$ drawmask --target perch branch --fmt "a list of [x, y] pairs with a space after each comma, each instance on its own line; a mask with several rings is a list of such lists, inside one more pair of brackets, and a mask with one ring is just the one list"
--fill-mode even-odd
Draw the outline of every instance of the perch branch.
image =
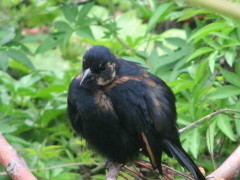
[[240, 146], [238, 146], [236, 150], [219, 166], [216, 170], [207, 176], [209, 180], [219, 179], [221, 178], [225, 180], [229, 180], [235, 178], [239, 174], [240, 170], [240, 155], [239, 157], [240, 151]]
[[28, 168], [27, 165], [24, 160], [16, 151], [5, 139], [0, 132], [0, 162], [6, 170], [9, 175], [14, 180], [37, 180], [36, 178], [31, 172]]
[[179, 133], [185, 132], [184, 131], [189, 129], [193, 127], [206, 120], [210, 119], [214, 116], [218, 114], [224, 113], [224, 114], [229, 115], [225, 113], [226, 111], [237, 113], [240, 113], [240, 111], [232, 109], [223, 109], [219, 110], [210, 114], [209, 114], [206, 116], [194, 122], [183, 128], [179, 130]]
[[106, 175], [106, 180], [117, 180], [117, 178], [119, 175], [119, 170], [120, 170], [122, 165], [118, 163], [110, 162], [107, 167], [108, 169], [108, 173]]

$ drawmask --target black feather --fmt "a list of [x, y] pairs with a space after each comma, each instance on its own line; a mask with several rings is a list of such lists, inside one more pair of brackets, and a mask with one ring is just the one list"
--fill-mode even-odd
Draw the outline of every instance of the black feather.
[[125, 163], [134, 159], [139, 153], [141, 148], [144, 154], [149, 157], [153, 167], [158, 169], [161, 173], [161, 160], [162, 152], [167, 153], [171, 157], [175, 157], [181, 165], [189, 170], [196, 179], [203, 180], [205, 179], [197, 167], [181, 146], [177, 129], [176, 121], [177, 119], [175, 103], [175, 96], [169, 87], [159, 78], [147, 72], [145, 68], [141, 67], [136, 63], [130, 62], [125, 60], [117, 59], [108, 48], [101, 46], [95, 46], [84, 55], [83, 72], [74, 78], [69, 88], [68, 99], [68, 116], [75, 131], [85, 138], [91, 148], [110, 160], [116, 162]]
[[177, 145], [167, 140], [164, 140], [165, 145], [167, 146], [169, 150], [173, 157], [175, 157], [181, 165], [189, 170], [196, 179], [201, 180], [205, 180], [205, 178], [199, 170], [198, 168], [189, 156], [181, 146], [177, 146]]

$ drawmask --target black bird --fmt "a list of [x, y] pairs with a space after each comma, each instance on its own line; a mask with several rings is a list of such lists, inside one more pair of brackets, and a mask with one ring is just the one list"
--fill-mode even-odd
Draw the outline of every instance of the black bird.
[[150, 160], [153, 167], [159, 169], [160, 173], [162, 172], [161, 165], [161, 160], [162, 152], [166, 152], [168, 156], [176, 158], [181, 165], [189, 170], [196, 179], [201, 180], [205, 180], [205, 178], [192, 160], [182, 147], [179, 138], [179, 134], [176, 125], [176, 118], [175, 96], [169, 87], [160, 79], [156, 76], [146, 71], [147, 70], [136, 63], [116, 58], [114, 54], [107, 48], [103, 46], [94, 46], [85, 53], [83, 60], [82, 72], [75, 77], [70, 84], [68, 96], [68, 116], [72, 126], [75, 131], [85, 138], [89, 146], [103, 156], [113, 162], [124, 163], [134, 160], [140, 152], [140, 149]]

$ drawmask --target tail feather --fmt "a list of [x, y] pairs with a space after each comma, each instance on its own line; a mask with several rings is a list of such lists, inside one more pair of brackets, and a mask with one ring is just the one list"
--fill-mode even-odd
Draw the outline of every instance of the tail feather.
[[176, 145], [170, 141], [168, 140], [166, 140], [164, 141], [173, 157], [175, 157], [180, 164], [184, 167], [188, 169], [197, 180], [206, 180], [206, 179], [200, 171], [196, 165], [193, 161], [181, 146], [180, 147]]

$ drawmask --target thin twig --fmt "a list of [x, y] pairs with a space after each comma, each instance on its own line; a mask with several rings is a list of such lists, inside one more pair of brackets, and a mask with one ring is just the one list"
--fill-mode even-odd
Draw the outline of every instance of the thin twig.
[[137, 172], [126, 166], [123, 166], [122, 169], [124, 169], [129, 172], [126, 173], [129, 173], [130, 172], [132, 176], [137, 177], [139, 177], [145, 180], [146, 179], [147, 180], [147, 178]]
[[240, 117], [232, 115], [233, 114], [223, 113], [224, 114], [231, 117], [238, 119], [240, 119]]
[[[194, 178], [188, 176], [190, 175], [187, 175], [170, 167], [166, 165], [162, 164], [161, 166], [164, 168], [165, 168], [172, 171], [174, 174], [181, 176], [185, 178], [187, 178], [191, 180], [194, 180]], [[153, 170], [151, 165], [150, 165], [148, 161], [144, 161], [144, 163], [143, 163], [140, 161], [136, 161], [134, 162], [150, 170]]]
[[[222, 109], [220, 110], [219, 110], [210, 114], [209, 114], [206, 116], [194, 122], [183, 128], [179, 130], [179, 133], [181, 133], [191, 128], [204, 121], [210, 119], [214, 116], [218, 114], [225, 113], [227, 111], [236, 113], [240, 113], [240, 111], [232, 109]], [[230, 114], [225, 114], [228, 115]]]
[[174, 174], [181, 176], [190, 180], [196, 180], [194, 178], [190, 177], [188, 176], [190, 175], [187, 175], [170, 167], [166, 165], [162, 164], [162, 167], [166, 167], [165, 168], [170, 170], [174, 172]]
[[129, 178], [121, 173], [119, 173], [119, 177], [120, 176], [125, 179], [128, 180], [129, 180]]

